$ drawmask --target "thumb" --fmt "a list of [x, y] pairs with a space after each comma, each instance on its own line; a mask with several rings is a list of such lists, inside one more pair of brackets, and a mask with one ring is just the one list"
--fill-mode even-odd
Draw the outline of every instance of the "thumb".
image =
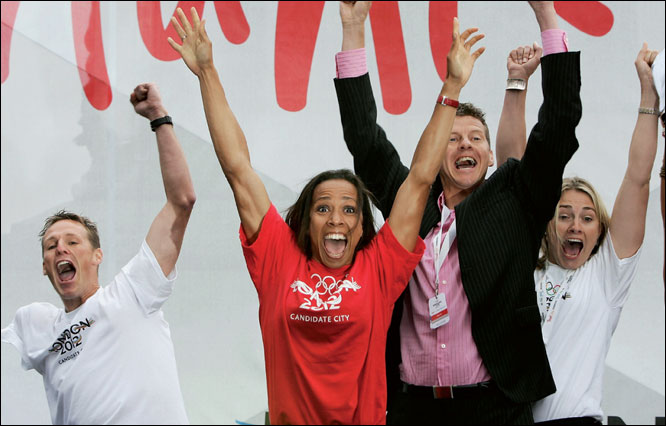
[[543, 48], [535, 41], [533, 44], [533, 49], [537, 55], [537, 56], [541, 56], [543, 51]]

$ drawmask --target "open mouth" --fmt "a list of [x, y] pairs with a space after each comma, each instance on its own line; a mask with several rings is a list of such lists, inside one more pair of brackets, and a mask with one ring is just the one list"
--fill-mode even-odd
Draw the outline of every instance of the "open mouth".
[[56, 266], [59, 279], [63, 282], [69, 281], [73, 279], [76, 273], [76, 270], [74, 266], [71, 262], [67, 260], [59, 261]]
[[470, 169], [474, 168], [477, 164], [477, 162], [474, 158], [470, 157], [461, 157], [456, 160], [455, 165], [457, 169]]
[[565, 257], [569, 259], [576, 259], [581, 252], [584, 246], [583, 242], [579, 239], [566, 239], [562, 245], [563, 252]]
[[339, 259], [343, 256], [347, 243], [347, 239], [345, 235], [338, 233], [329, 234], [324, 237], [324, 248], [328, 256], [335, 259]]

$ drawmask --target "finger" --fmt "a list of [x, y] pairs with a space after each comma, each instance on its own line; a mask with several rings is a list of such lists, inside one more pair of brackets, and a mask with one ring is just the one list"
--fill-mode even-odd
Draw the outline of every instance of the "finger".
[[201, 21], [201, 31], [203, 34], [205, 38], [205, 40], [208, 40], [208, 34], [206, 31], [206, 21], [205, 19]]
[[524, 49], [521, 45], [520, 47], [516, 48], [516, 52], [517, 62], [522, 64], [523, 63], [524, 53]]
[[482, 55], [485, 50], [485, 47], [482, 47], [478, 49], [473, 53], [471, 55], [474, 59], [475, 61]]
[[170, 46], [182, 56], [182, 46], [178, 44], [170, 37], [168, 37], [167, 40]]
[[534, 52], [531, 46], [527, 45], [523, 46], [523, 63], [526, 63], [534, 56]]
[[512, 50], [509, 56], [512, 61], [517, 63], [518, 61], [518, 55], [517, 50]]
[[646, 63], [651, 66], [654, 62], [658, 53], [659, 52], [655, 51], [649, 50], [647, 55], [646, 58]]
[[529, 54], [528, 54], [526, 59], [525, 62], [527, 62], [533, 58], [536, 54], [535, 50], [533, 50], [530, 46], [529, 50]]
[[480, 34], [475, 36], [466, 43], [465, 42], [465, 47], [469, 50], [472, 46], [480, 40], [484, 38], [485, 36], [484, 34]]
[[536, 41], [533, 44], [533, 48], [535, 52], [535, 56], [539, 58], [542, 56], [543, 49], [542, 48]]
[[452, 27], [453, 29], [452, 33], [453, 41], [456, 41], [459, 35], [459, 22], [457, 17], [454, 17], [453, 19], [453, 23]]
[[198, 14], [198, 13], [195, 7], [192, 7], [190, 11], [191, 13], [193, 28], [198, 28], [200, 24], [200, 20]]
[[180, 21], [184, 30], [185, 30], [183, 34], [188, 35], [192, 32], [192, 28], [189, 21], [185, 15], [181, 8], [177, 8], [177, 13]]
[[471, 34], [479, 30], [475, 27], [471, 27], [473, 28], [469, 28], [466, 30], [461, 34], [461, 38], [463, 41], [467, 39]]
[[171, 19], [172, 26], [175, 30], [179, 37], [182, 39], [185, 37], [185, 32], [178, 21], [178, 19], [174, 16], [172, 16]]

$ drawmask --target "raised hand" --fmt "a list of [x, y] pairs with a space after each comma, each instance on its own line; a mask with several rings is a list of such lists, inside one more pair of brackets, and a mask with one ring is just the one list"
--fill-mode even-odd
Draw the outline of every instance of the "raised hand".
[[648, 49], [647, 43], [643, 43], [641, 50], [640, 50], [634, 63], [639, 77], [642, 93], [648, 93], [657, 95], [652, 72], [652, 65], [659, 52], [655, 50]]
[[466, 30], [461, 34], [459, 32], [459, 23], [457, 17], [454, 17], [453, 27], [452, 42], [451, 48], [447, 56], [447, 82], [456, 84], [462, 87], [466, 84], [471, 75], [475, 61], [478, 59], [485, 50], [485, 47], [481, 47], [472, 53], [471, 50], [474, 45], [486, 35], [478, 34], [470, 38], [472, 34], [478, 31], [478, 28], [470, 28]]
[[193, 6], [191, 9], [191, 23], [189, 22], [181, 8], [176, 9], [179, 20], [174, 17], [171, 18], [171, 23], [182, 41], [182, 45], [177, 44], [170, 36], [167, 40], [173, 49], [179, 53], [188, 67], [195, 75], [200, 76], [202, 70], [213, 66], [212, 49], [212, 44], [205, 30], [205, 20], [200, 21], [197, 11]]
[[130, 101], [134, 107], [136, 113], [152, 121], [153, 120], [167, 115], [166, 111], [163, 106], [159, 91], [155, 83], [145, 83], [137, 86], [131, 94], [130, 97]]
[[536, 42], [531, 46], [526, 45], [518, 47], [510, 52], [507, 61], [508, 78], [524, 79], [526, 82], [539, 65], [543, 50]]
[[347, 25], [364, 24], [371, 6], [372, 1], [340, 1], [340, 14], [343, 27]]
[[365, 46], [365, 39], [364, 35], [365, 25], [365, 21], [368, 15], [372, 2], [370, 1], [340, 1], [340, 14], [343, 31], [343, 42], [342, 49], [343, 51], [361, 48]]

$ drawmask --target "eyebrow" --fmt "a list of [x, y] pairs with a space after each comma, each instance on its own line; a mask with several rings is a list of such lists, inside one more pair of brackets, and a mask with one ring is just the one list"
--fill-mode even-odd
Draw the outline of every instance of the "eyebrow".
[[[74, 233], [70, 233], [72, 232], [62, 235], [65, 237], [72, 236], [79, 238], [80, 238], [80, 236]], [[47, 238], [43, 241], [46, 242], [55, 239], [57, 239], [56, 236], [51, 236]]]
[[[471, 130], [467, 133], [478, 133], [485, 134], [485, 131], [481, 129], [474, 129], [472, 130]], [[452, 131], [451, 130], [451, 134], [460, 135], [461, 133], [462, 132]]]
[[[586, 207], [582, 207], [582, 210], [590, 210], [596, 213], [596, 212], [595, 208], [591, 207], [584, 206]], [[560, 205], [559, 208], [572, 209], [573, 209], [571, 205]]]
[[[323, 195], [325, 196], [321, 196], [313, 200], [316, 202], [322, 200], [329, 200], [333, 198], [327, 195]], [[350, 200], [357, 201], [356, 198], [349, 196], [343, 196], [342, 199], [345, 200]]]

